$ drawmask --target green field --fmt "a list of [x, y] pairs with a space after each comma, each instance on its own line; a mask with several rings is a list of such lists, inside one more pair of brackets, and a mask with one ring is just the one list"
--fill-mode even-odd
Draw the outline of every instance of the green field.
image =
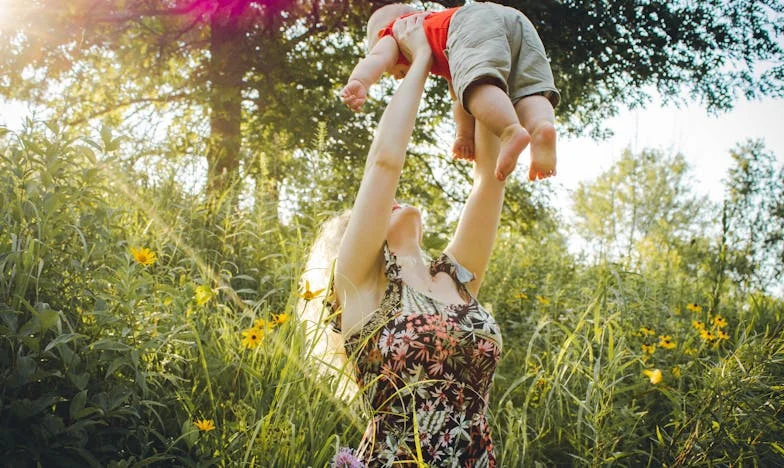
[[[299, 280], [310, 242], [320, 222], [332, 213], [312, 205], [283, 224], [260, 203], [245, 206], [230, 199], [204, 200], [183, 190], [173, 177], [153, 179], [112, 156], [112, 133], [103, 131], [104, 139], [71, 138], [41, 124], [3, 136], [0, 163], [0, 462], [7, 466], [327, 466], [339, 448], [357, 446], [368, 417], [359, 406], [336, 396], [336, 383], [319, 373], [297, 317], [304, 300]], [[736, 232], [697, 218], [681, 221], [692, 238], [652, 227], [636, 238], [627, 255], [612, 257], [613, 239], [607, 238], [605, 255], [570, 255], [564, 233], [589, 224], [537, 221], [521, 232], [505, 213], [492, 265], [479, 299], [500, 320], [505, 346], [492, 393], [490, 416], [500, 466], [605, 465], [634, 466], [772, 466], [784, 464], [784, 302], [756, 287], [755, 277], [742, 275], [754, 266], [753, 246], [728, 242]], [[651, 169], [673, 161], [629, 154], [625, 157]], [[444, 232], [428, 232], [426, 248], [440, 249]], [[613, 185], [622, 193], [631, 175]], [[668, 208], [672, 213], [687, 205], [675, 203]], [[732, 219], [729, 198], [723, 212]]]

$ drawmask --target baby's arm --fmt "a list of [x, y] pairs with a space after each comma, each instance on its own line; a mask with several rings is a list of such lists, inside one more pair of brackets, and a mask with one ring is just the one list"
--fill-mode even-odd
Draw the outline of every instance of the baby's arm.
[[366, 99], [368, 89], [380, 79], [384, 72], [392, 68], [398, 60], [399, 49], [396, 41], [391, 35], [380, 38], [369, 54], [356, 65], [349, 78], [347, 84], [341, 92], [341, 100], [354, 111], [359, 111]]
[[450, 80], [449, 85], [450, 96], [453, 102], [453, 114], [456, 126], [456, 136], [452, 151], [453, 155], [453, 159], [459, 159], [474, 160], [475, 156], [474, 133], [475, 122], [473, 117], [469, 114], [458, 100]]

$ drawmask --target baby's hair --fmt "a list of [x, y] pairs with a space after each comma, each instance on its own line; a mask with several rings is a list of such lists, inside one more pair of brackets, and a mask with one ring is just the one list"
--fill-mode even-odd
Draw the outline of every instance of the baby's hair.
[[382, 7], [373, 12], [368, 21], [367, 28], [367, 53], [369, 53], [378, 41], [378, 35], [379, 31], [389, 24], [392, 20], [405, 14], [412, 13], [420, 11], [410, 5], [399, 3], [394, 3]]

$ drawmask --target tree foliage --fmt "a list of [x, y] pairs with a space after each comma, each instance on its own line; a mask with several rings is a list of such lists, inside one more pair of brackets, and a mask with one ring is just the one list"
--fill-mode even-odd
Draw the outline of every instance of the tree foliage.
[[[77, 128], [99, 120], [122, 127], [131, 137], [125, 147], [127, 157], [152, 161], [207, 161], [208, 186], [218, 191], [248, 177], [255, 181], [257, 197], [275, 202], [287, 188], [305, 188], [312, 174], [302, 171], [319, 148], [331, 152], [333, 185], [324, 192], [343, 200], [348, 187], [356, 187], [375, 123], [394, 84], [385, 79], [364, 114], [353, 115], [335, 97], [357, 59], [364, 53], [364, 22], [373, 9], [387, 0], [211, 0], [77, 1], [37, 0], [16, 4], [0, 30], [0, 39], [10, 45], [0, 52], [0, 95], [36, 104], [60, 122]], [[534, 2], [501, 1], [528, 14], [545, 43], [563, 99], [557, 113], [565, 131], [601, 134], [604, 120], [623, 106], [643, 105], [654, 88], [667, 100], [696, 99], [713, 111], [728, 109], [739, 95], [751, 98], [782, 95], [781, 0], [743, 0], [695, 2], [620, 0], [593, 2], [579, 0]], [[435, 203], [443, 189], [450, 190], [445, 199], [460, 197], [462, 170], [437, 171], [449, 145], [450, 120], [444, 80], [434, 79], [422, 109], [414, 141], [425, 146], [413, 164], [417, 175], [430, 174], [422, 202]], [[424, 3], [427, 7], [455, 7], [463, 1], [444, 0]], [[325, 124], [320, 140], [316, 138], [320, 123]]]
[[668, 246], [677, 241], [688, 242], [699, 228], [700, 217], [705, 214], [702, 208], [706, 203], [705, 198], [694, 195], [691, 189], [689, 169], [683, 154], [667, 155], [657, 150], [644, 150], [636, 154], [627, 148], [616, 163], [592, 182], [581, 182], [574, 195], [575, 229], [589, 244], [593, 244], [599, 258], [639, 266], [642, 260], [637, 250], [641, 241], [652, 242], [658, 246]]
[[648, 101], [651, 88], [657, 90], [667, 103], [693, 99], [714, 112], [730, 109], [738, 97], [753, 99], [765, 96], [781, 96], [784, 89], [784, 52], [780, 38], [784, 3], [779, 0], [643, 1], [639, 0], [551, 0], [545, 1], [505, 0], [499, 2], [519, 9], [529, 16], [541, 36], [551, 60], [556, 82], [564, 97], [556, 113], [572, 130], [601, 132], [603, 119], [612, 115], [622, 106], [644, 105]]
[[746, 287], [762, 290], [776, 286], [782, 287], [781, 279], [784, 274], [784, 235], [781, 230], [784, 225], [784, 166], [777, 163], [774, 155], [766, 149], [761, 140], [749, 140], [736, 146], [730, 153], [733, 161], [729, 174], [723, 212], [723, 235], [727, 249], [727, 266], [734, 278]]

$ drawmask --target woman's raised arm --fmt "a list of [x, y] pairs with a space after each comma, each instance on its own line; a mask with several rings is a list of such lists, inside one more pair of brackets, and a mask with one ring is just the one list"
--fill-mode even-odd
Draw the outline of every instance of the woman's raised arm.
[[498, 228], [504, 195], [504, 182], [499, 182], [493, 174], [499, 149], [499, 140], [489, 129], [477, 121], [475, 129], [475, 144], [476, 154], [473, 186], [459, 219], [455, 234], [445, 250], [462, 265], [475, 274], [475, 279], [466, 285], [469, 291], [476, 297], [483, 280], [492, 252]]
[[432, 53], [425, 37], [422, 23], [424, 15], [415, 15], [396, 22], [393, 32], [401, 48], [412, 56], [410, 69], [390, 101], [379, 122], [367, 160], [363, 176], [348, 226], [339, 250], [336, 271], [336, 289], [344, 292], [365, 286], [368, 282], [376, 280], [377, 265], [385, 238], [394, 198], [405, 159], [408, 144], [412, 134], [416, 115], [432, 60]]

